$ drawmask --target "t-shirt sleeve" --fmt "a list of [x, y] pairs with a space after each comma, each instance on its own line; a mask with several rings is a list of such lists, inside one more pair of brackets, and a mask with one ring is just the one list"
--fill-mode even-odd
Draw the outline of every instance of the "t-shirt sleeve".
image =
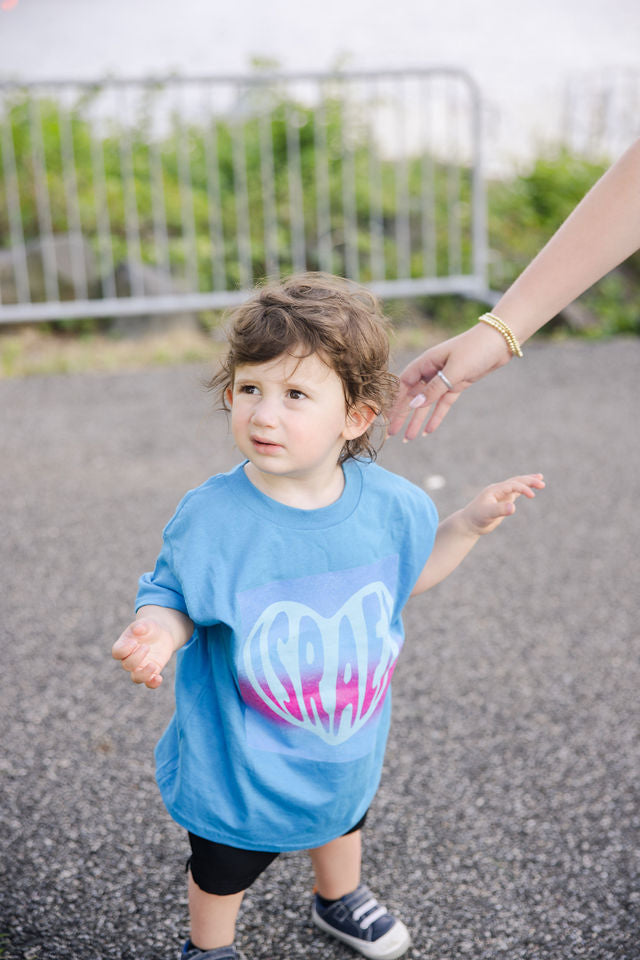
[[173, 561], [171, 543], [170, 539], [165, 531], [163, 546], [158, 558], [153, 572], [144, 573], [140, 578], [135, 607], [136, 611], [142, 606], [150, 604], [175, 609], [188, 615], [188, 612], [182, 586], [176, 574]]

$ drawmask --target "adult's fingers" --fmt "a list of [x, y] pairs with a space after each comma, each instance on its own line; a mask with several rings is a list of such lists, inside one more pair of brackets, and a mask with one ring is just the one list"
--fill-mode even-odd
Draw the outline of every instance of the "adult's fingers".
[[[420, 433], [425, 422], [429, 414], [430, 406], [425, 401], [421, 407], [409, 411], [411, 415], [403, 438], [403, 442], [413, 440]], [[405, 419], [404, 416], [397, 429], [401, 427]]]
[[415, 439], [419, 434], [426, 435], [434, 432], [444, 419], [449, 411], [460, 395], [460, 391], [451, 391], [437, 378], [424, 387], [424, 392], [417, 394], [414, 399], [414, 410], [404, 434], [404, 440], [409, 441]]
[[[416, 406], [422, 408], [425, 402], [423, 391], [424, 385], [419, 379], [410, 387], [401, 381], [395, 403], [390, 412], [389, 421], [387, 429], [388, 434], [392, 436], [400, 431], [408, 415], [411, 415], [411, 419], [417, 418], [421, 423], [427, 413], [427, 409], [421, 413], [416, 410]], [[411, 414], [414, 409], [416, 413]]]
[[400, 431], [408, 415], [410, 419], [403, 439], [407, 440], [414, 439], [418, 434], [429, 412], [429, 408], [441, 398], [447, 391], [447, 387], [441, 379], [434, 376], [430, 380], [426, 381], [427, 373], [423, 378], [418, 380], [409, 388], [406, 383], [401, 383], [399, 396], [391, 412], [388, 428], [388, 434], [392, 436]]
[[[399, 432], [406, 418], [415, 407], [411, 408], [411, 401], [425, 395], [427, 385], [431, 384], [438, 371], [445, 363], [445, 358], [439, 359], [438, 348], [432, 348], [409, 363], [400, 375], [398, 394], [389, 419], [388, 434], [393, 435]], [[426, 414], [420, 414], [416, 417], [414, 413], [411, 418], [412, 422], [416, 419], [422, 422]], [[434, 402], [436, 397], [428, 401], [427, 406]], [[445, 389], [444, 384], [440, 384]]]
[[460, 396], [461, 391], [453, 391], [447, 390], [437, 401], [426, 425], [423, 434], [427, 435], [432, 433], [437, 429]]

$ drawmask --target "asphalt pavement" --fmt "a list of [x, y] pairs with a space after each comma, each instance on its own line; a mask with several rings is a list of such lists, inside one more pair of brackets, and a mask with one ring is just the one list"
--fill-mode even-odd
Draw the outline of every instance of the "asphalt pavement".
[[[436, 435], [410, 444], [387, 442], [379, 462], [430, 489], [442, 516], [462, 505], [486, 483], [523, 471], [544, 471], [548, 487], [481, 543], [448, 581], [410, 603], [405, 613], [407, 640], [394, 680], [394, 716], [384, 776], [365, 831], [364, 878], [386, 904], [403, 918], [414, 938], [409, 960], [566, 960], [638, 960], [640, 956], [640, 587], [637, 580], [640, 533], [640, 339], [607, 342], [540, 343], [464, 395]], [[1, 720], [0, 801], [0, 959], [5, 960], [174, 960], [188, 927], [184, 865], [188, 850], [183, 833], [164, 812], [153, 778], [153, 747], [172, 711], [172, 683], [154, 692], [132, 686], [109, 653], [112, 642], [130, 619], [138, 575], [153, 565], [164, 525], [184, 491], [237, 461], [226, 423], [203, 388], [206, 369], [191, 366], [112, 375], [93, 374], [0, 381]], [[354, 954], [313, 929], [309, 920], [311, 871], [305, 854], [282, 856], [248, 893], [241, 913], [237, 940], [248, 960], [346, 960]]]

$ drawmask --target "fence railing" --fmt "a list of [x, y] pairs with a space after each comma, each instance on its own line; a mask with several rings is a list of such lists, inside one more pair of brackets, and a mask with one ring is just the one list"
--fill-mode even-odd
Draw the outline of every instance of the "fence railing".
[[0, 322], [196, 311], [228, 306], [244, 298], [257, 280], [301, 270], [325, 270], [361, 281], [384, 298], [453, 292], [490, 299], [486, 278], [487, 249], [480, 104], [477, 89], [465, 72], [436, 69], [396, 72], [118, 80], [96, 83], [0, 84]]

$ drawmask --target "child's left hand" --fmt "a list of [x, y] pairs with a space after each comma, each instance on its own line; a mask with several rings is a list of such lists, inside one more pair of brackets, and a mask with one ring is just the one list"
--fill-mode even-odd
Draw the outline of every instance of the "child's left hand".
[[462, 514], [473, 535], [481, 535], [491, 532], [501, 523], [504, 518], [515, 513], [515, 500], [521, 495], [531, 498], [535, 497], [534, 489], [543, 489], [545, 485], [542, 474], [530, 474], [511, 478], [491, 485], [486, 488], [462, 510]]

